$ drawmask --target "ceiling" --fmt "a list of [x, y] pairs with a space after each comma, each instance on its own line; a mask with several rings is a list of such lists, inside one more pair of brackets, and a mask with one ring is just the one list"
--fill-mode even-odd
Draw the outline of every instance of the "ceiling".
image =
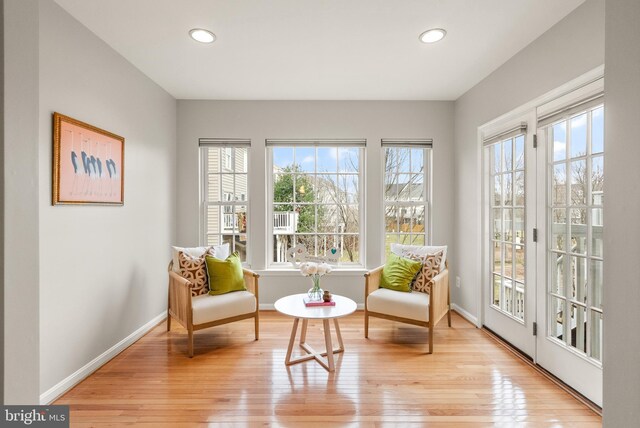
[[[455, 100], [582, 3], [580, 0], [277, 0], [55, 0], [61, 6], [149, 77], [178, 99], [292, 100]], [[214, 44], [204, 45], [191, 40], [187, 31], [196, 27], [209, 29], [218, 36]], [[429, 45], [417, 40], [421, 32], [434, 27], [446, 28], [448, 35], [440, 42]]]

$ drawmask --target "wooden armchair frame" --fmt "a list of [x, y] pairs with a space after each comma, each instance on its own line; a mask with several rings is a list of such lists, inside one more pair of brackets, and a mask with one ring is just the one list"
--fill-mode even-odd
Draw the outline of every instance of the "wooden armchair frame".
[[245, 319], [254, 318], [255, 340], [259, 340], [259, 290], [258, 281], [259, 275], [254, 272], [247, 269], [243, 269], [244, 279], [247, 290], [255, 296], [256, 302], [256, 311], [249, 313], [201, 324], [193, 324], [191, 285], [189, 281], [172, 270], [173, 262], [170, 262], [168, 269], [169, 276], [168, 299], [167, 332], [171, 330], [171, 321], [172, 317], [180, 323], [188, 332], [188, 354], [190, 358], [194, 356], [194, 340], [193, 335], [194, 331], [225, 324]]
[[429, 329], [428, 333], [429, 339], [429, 354], [433, 353], [433, 329], [446, 315], [448, 320], [448, 326], [451, 327], [450, 299], [449, 277], [448, 266], [447, 264], [444, 270], [431, 280], [431, 291], [429, 295], [428, 321], [422, 321], [369, 311], [367, 305], [368, 295], [379, 288], [383, 266], [374, 269], [365, 274], [365, 327], [364, 331], [365, 338], [368, 338], [369, 322], [369, 316], [425, 327]]

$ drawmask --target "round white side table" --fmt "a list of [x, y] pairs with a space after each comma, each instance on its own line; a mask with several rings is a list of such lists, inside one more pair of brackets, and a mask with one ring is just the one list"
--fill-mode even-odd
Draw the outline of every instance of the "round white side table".
[[[285, 360], [285, 365], [291, 365], [314, 359], [323, 367], [330, 372], [335, 371], [333, 354], [344, 352], [344, 347], [338, 323], [338, 318], [346, 316], [354, 312], [357, 308], [356, 302], [346, 297], [334, 294], [332, 299], [336, 302], [335, 306], [328, 306], [306, 307], [303, 301], [307, 294], [297, 294], [284, 297], [276, 301], [274, 306], [277, 311], [283, 314], [294, 318], [293, 326]], [[307, 328], [309, 319], [322, 319], [325, 339], [325, 352], [319, 353], [306, 343]], [[302, 319], [302, 326], [299, 345], [307, 354], [291, 360], [291, 356], [300, 319]], [[329, 319], [333, 319], [339, 347], [333, 350], [330, 325]]]

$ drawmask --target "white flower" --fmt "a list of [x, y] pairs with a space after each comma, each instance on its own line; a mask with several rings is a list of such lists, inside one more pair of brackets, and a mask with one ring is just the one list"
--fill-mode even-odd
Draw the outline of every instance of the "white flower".
[[301, 263], [299, 267], [300, 271], [303, 276], [308, 276], [309, 274], [307, 268], [307, 263]]
[[332, 267], [326, 263], [305, 262], [300, 264], [299, 267], [300, 271], [303, 276], [310, 276], [315, 275], [322, 276], [331, 272], [332, 271]]
[[316, 263], [312, 262], [305, 262], [300, 265], [300, 271], [303, 276], [308, 276], [316, 274], [318, 271], [318, 266]]
[[324, 263], [320, 263], [317, 267], [317, 274], [321, 276], [325, 274], [326, 272], [326, 264]]
[[307, 268], [308, 274], [311, 275], [318, 273], [318, 266], [316, 263], [310, 262], [309, 261]]
[[328, 264], [323, 262], [324, 263], [319, 264], [318, 269], [318, 273], [319, 275], [323, 275], [327, 274], [331, 272], [331, 268]]

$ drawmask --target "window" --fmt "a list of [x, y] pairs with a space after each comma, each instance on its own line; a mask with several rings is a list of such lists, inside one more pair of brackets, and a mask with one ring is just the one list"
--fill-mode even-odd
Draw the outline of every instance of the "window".
[[269, 253], [270, 265], [287, 262], [286, 251], [296, 245], [303, 244], [311, 255], [323, 256], [331, 252], [337, 253], [341, 264], [363, 265], [362, 218], [363, 211], [362, 196], [362, 184], [364, 140], [297, 142], [267, 140], [268, 152], [271, 172], [270, 189], [271, 212], [270, 232], [272, 236]]
[[429, 228], [430, 202], [429, 193], [431, 140], [402, 141], [382, 140], [384, 151], [384, 202], [385, 224], [385, 259], [390, 253], [391, 243], [398, 243], [410, 245], [428, 245], [430, 241]]
[[552, 146], [548, 157], [549, 189], [548, 221], [549, 227], [548, 263], [551, 277], [548, 292], [550, 303], [549, 319], [550, 335], [570, 347], [578, 350], [596, 360], [601, 360], [602, 354], [603, 241], [604, 123], [604, 107], [600, 104], [591, 108], [571, 114], [546, 126], [545, 131]]
[[524, 132], [485, 145], [485, 155], [489, 160], [489, 179], [490, 197], [488, 201], [490, 205], [489, 215], [490, 231], [490, 268], [492, 285], [491, 290], [491, 302], [494, 307], [511, 315], [520, 320], [524, 320], [525, 312], [525, 135]]
[[202, 215], [202, 240], [205, 245], [218, 245], [224, 243], [229, 243], [232, 251], [237, 251], [242, 261], [247, 262], [248, 206], [248, 173], [247, 162], [249, 142], [228, 141], [205, 139], [200, 140], [201, 159]]

